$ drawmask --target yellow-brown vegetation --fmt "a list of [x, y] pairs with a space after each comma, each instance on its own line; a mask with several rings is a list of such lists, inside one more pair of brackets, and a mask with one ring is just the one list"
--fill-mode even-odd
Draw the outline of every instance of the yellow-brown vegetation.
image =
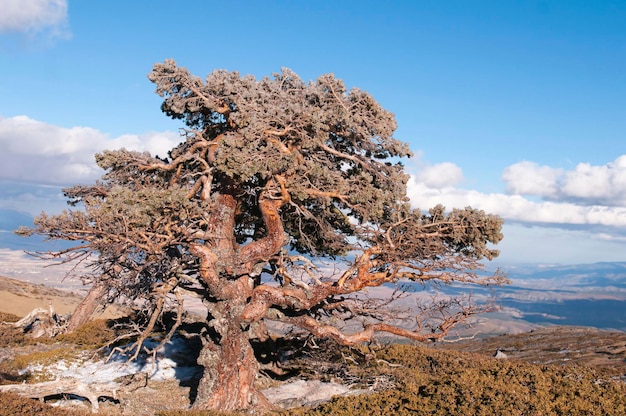
[[[614, 369], [579, 365], [535, 364], [516, 359], [498, 360], [483, 354], [433, 349], [414, 345], [393, 344], [374, 352], [365, 349], [329, 348], [329, 344], [320, 342], [318, 352], [305, 360], [292, 363], [303, 367], [298, 369], [290, 368], [301, 378], [342, 378], [360, 388], [367, 388], [376, 379], [388, 381], [386, 389], [373, 389], [371, 393], [356, 396], [336, 398], [315, 408], [300, 408], [269, 414], [291, 416], [379, 414], [384, 415], [489, 415], [501, 414], [523, 416], [546, 415], [626, 415], [626, 384]], [[61, 358], [67, 359], [88, 348], [94, 348], [115, 337], [113, 331], [105, 321], [91, 323], [54, 345], [44, 345], [45, 350], [19, 356], [4, 361], [0, 367], [5, 381], [15, 383], [18, 379], [7, 379], [7, 373], [16, 374], [18, 368], [35, 362], [48, 363]], [[19, 397], [13, 394], [0, 394], [0, 416], [12, 414], [43, 414], [58, 415], [60, 411], [33, 400]], [[162, 416], [232, 416], [237, 414], [183, 410], [157, 410], [153, 413]], [[81, 415], [86, 413], [62, 410], [65, 415]], [[106, 414], [116, 414], [112, 405]]]
[[98, 348], [103, 346], [115, 339], [116, 335], [115, 330], [111, 326], [112, 321], [100, 319], [96, 320], [90, 321], [80, 326], [71, 333], [59, 335], [56, 339], [60, 342], [69, 343], [84, 348]]
[[0, 396], [0, 416], [36, 415], [49, 416], [84, 416], [91, 415], [90, 411], [84, 411], [61, 408], [55, 408], [38, 400], [28, 399], [13, 393], [2, 393]]
[[372, 364], [371, 371], [386, 372], [394, 377], [397, 387], [391, 390], [353, 397], [342, 397], [313, 409], [292, 410], [291, 415], [303, 416], [329, 414], [337, 415], [374, 414], [411, 415], [494, 415], [498, 414], [515, 415], [626, 415], [626, 383], [608, 376], [605, 372], [586, 367], [568, 366], [535, 365], [515, 360], [499, 360], [476, 354], [442, 351], [404, 345], [393, 345], [378, 353], [378, 358], [390, 363], [401, 364], [401, 367], [389, 367], [385, 364]]

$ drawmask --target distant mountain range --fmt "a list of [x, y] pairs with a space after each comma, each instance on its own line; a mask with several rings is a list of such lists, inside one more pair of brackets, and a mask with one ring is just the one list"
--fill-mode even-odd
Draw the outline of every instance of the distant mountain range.
[[[588, 326], [604, 329], [614, 329], [626, 332], [626, 262], [598, 262], [600, 263], [573, 265], [534, 265], [512, 266], [504, 269], [512, 283], [492, 290], [484, 288], [459, 285], [441, 286], [443, 293], [452, 296], [459, 296], [471, 291], [476, 298], [486, 298], [494, 293], [503, 310], [493, 316], [516, 324]], [[419, 292], [425, 289], [420, 284], [409, 284], [410, 289]]]
[[33, 224], [33, 218], [30, 214], [12, 209], [0, 208], [0, 230], [4, 230], [6, 231], [15, 229], [22, 225], [29, 226]]
[[34, 217], [28, 213], [10, 209], [0, 208], [0, 249], [6, 249], [35, 252], [40, 251], [47, 251], [52, 249], [57, 250], [62, 248], [71, 247], [72, 243], [60, 241], [46, 241], [44, 237], [40, 236], [23, 237], [15, 234], [14, 231], [22, 226], [33, 226]]
[[520, 313], [520, 318], [531, 323], [565, 325], [590, 326], [605, 329], [614, 329], [626, 331], [626, 262], [600, 262], [591, 264], [542, 266], [528, 267], [523, 271], [512, 268], [509, 273], [512, 284], [498, 291], [505, 309], [511, 309]]
[[0, 248], [6, 248], [14, 250], [22, 250], [39, 251], [45, 248], [45, 242], [43, 238], [38, 236], [28, 237], [21, 237], [12, 232], [21, 226], [33, 226], [33, 218], [30, 214], [23, 212], [4, 208], [0, 208]]

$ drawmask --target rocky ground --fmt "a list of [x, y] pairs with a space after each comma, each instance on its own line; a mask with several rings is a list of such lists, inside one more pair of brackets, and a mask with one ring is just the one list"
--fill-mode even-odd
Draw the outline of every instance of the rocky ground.
[[[517, 359], [533, 363], [568, 365], [576, 364], [598, 368], [608, 371], [616, 377], [623, 378], [626, 373], [626, 333], [617, 331], [603, 331], [591, 328], [553, 326], [538, 328], [526, 333], [483, 338], [436, 344], [435, 348], [477, 353], [512, 360]], [[390, 380], [357, 380], [353, 374], [342, 372], [341, 367], [359, 360], [358, 354], [353, 357], [335, 354], [335, 356], [311, 356], [300, 365], [315, 369], [308, 373], [302, 372], [287, 380], [279, 381], [266, 377], [259, 380], [259, 385], [274, 402], [284, 407], [305, 405], [324, 401], [335, 395], [365, 393], [394, 386]], [[150, 415], [160, 410], [188, 408], [193, 392], [193, 377], [156, 377], [153, 369], [146, 362], [144, 367], [138, 367], [134, 371], [111, 371], [111, 380], [126, 387], [119, 391], [116, 397], [99, 403], [100, 413], [112, 415]], [[22, 316], [37, 307], [53, 306], [58, 313], [71, 312], [81, 299], [78, 295], [40, 285], [35, 285], [11, 279], [0, 277], [0, 312]], [[0, 340], [0, 363], [13, 357], [59, 348], [59, 345], [36, 345], [10, 349], [3, 344], [6, 340]], [[63, 401], [84, 410], [89, 409], [89, 404], [84, 401]], [[53, 378], [67, 376], [72, 370], [70, 365], [53, 374]], [[99, 360], [91, 358], [90, 365], [96, 365], [90, 370], [93, 374], [105, 372], [105, 367], [92, 364]], [[172, 368], [180, 373], [181, 363], [174, 363]], [[87, 384], [94, 381], [86, 378]]]

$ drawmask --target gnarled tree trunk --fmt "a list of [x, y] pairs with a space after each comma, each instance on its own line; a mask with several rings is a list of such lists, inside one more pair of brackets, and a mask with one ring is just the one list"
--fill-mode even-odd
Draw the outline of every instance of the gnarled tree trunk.
[[227, 334], [220, 340], [219, 344], [206, 340], [197, 362], [204, 367], [204, 373], [199, 385], [194, 408], [228, 411], [251, 409], [267, 409], [272, 408], [272, 404], [253, 386], [258, 374], [259, 366], [249, 341], [247, 333], [238, 328], [230, 328]]
[[204, 375], [200, 381], [194, 408], [227, 411], [273, 408], [272, 404], [253, 386], [259, 371], [259, 365], [250, 342], [249, 330], [251, 321], [244, 319], [244, 310], [252, 295], [255, 281], [250, 275], [256, 264], [265, 264], [267, 258], [275, 253], [285, 244], [282, 223], [277, 211], [284, 201], [262, 197], [260, 204], [267, 230], [267, 236], [241, 247], [237, 245], [234, 236], [236, 207], [236, 200], [232, 195], [222, 194], [217, 197], [210, 226], [217, 237], [209, 244], [193, 244], [190, 251], [199, 256], [201, 262], [200, 277], [211, 291], [210, 298], [205, 303], [209, 311], [209, 325], [214, 332], [206, 335], [198, 361], [204, 368]]
[[220, 302], [212, 307], [213, 318], [209, 323], [218, 334], [211, 336], [207, 335], [203, 340], [203, 346], [198, 359], [198, 364], [204, 366], [204, 373], [198, 387], [194, 408], [228, 411], [255, 409], [269, 409], [274, 406], [254, 386], [259, 370], [259, 365], [250, 342], [249, 331], [242, 323], [240, 318], [242, 307], [238, 307], [231, 302]]

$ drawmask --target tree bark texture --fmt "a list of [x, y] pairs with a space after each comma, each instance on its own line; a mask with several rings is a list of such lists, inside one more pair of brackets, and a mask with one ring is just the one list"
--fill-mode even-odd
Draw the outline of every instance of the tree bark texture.
[[198, 387], [194, 408], [227, 411], [233, 411], [253, 408], [258, 410], [271, 408], [272, 404], [254, 386], [259, 366], [249, 341], [247, 332], [242, 330], [231, 324], [223, 338], [217, 343], [206, 340], [197, 362], [204, 367], [204, 373]]
[[[218, 302], [210, 306], [209, 326], [214, 330], [206, 334], [203, 340], [203, 346], [198, 359], [198, 364], [204, 367], [204, 374], [199, 383], [196, 399], [193, 408], [226, 411], [233, 411], [253, 408], [258, 409], [267, 409], [272, 407], [271, 403], [256, 389], [254, 385], [259, 369], [259, 365], [250, 342], [249, 326], [242, 322], [241, 318], [244, 307], [244, 300], [234, 297], [230, 300]], [[236, 286], [244, 284], [243, 280], [230, 283]]]
[[95, 311], [101, 304], [108, 290], [107, 286], [102, 283], [95, 283], [92, 287], [85, 298], [80, 303], [76, 308], [69, 320], [66, 329], [67, 332], [71, 332], [88, 321]]

